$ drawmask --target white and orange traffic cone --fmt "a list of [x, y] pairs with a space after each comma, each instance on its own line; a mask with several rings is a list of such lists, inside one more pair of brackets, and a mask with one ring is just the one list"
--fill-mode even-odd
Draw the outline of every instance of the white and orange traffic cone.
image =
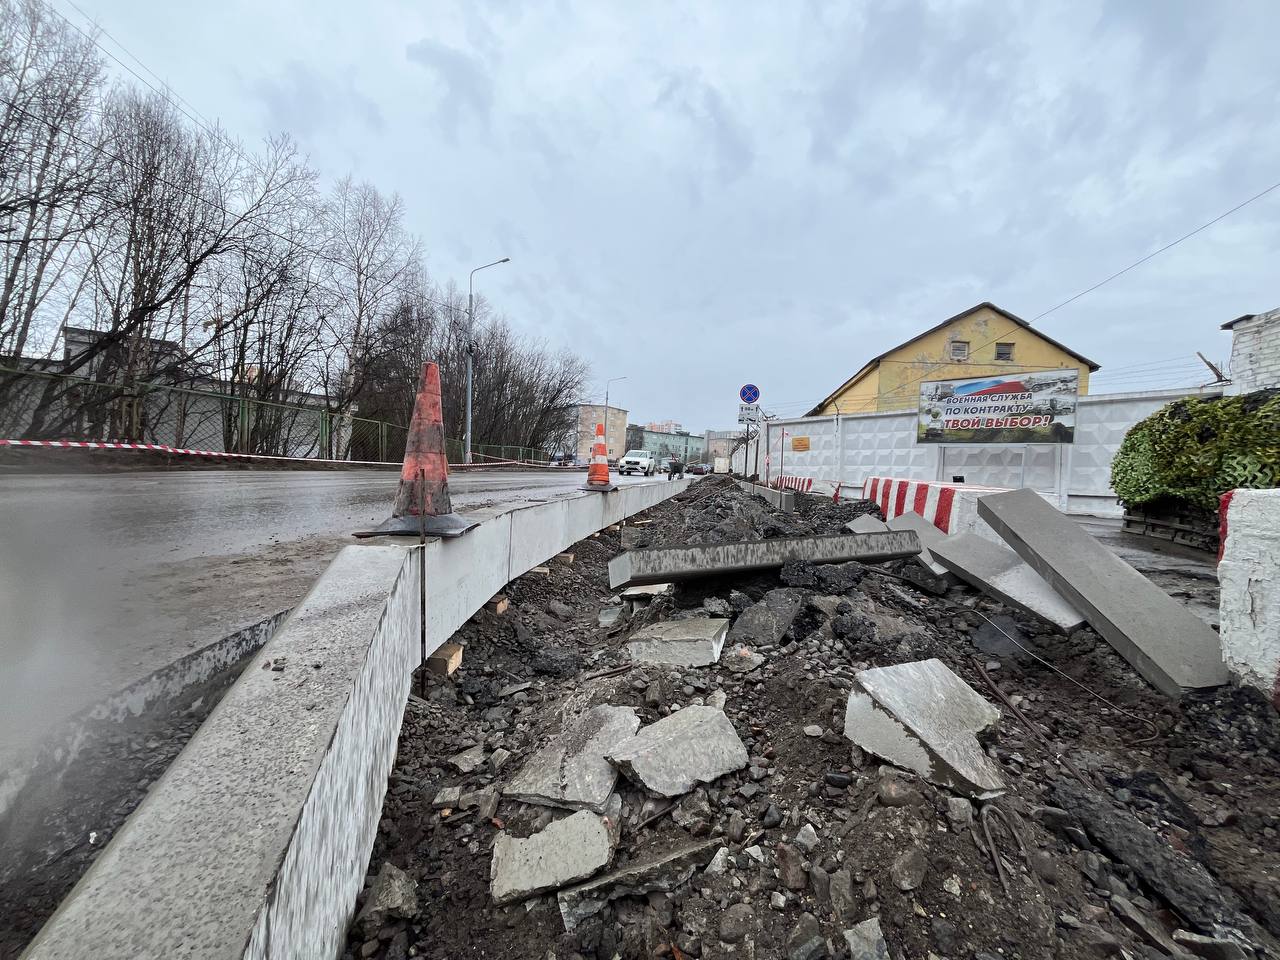
[[356, 533], [357, 538], [384, 535], [426, 535], [440, 537], [457, 537], [479, 524], [452, 513], [448, 484], [439, 369], [435, 362], [426, 362], [424, 366], [408, 435], [400, 482], [391, 518], [372, 531]]
[[611, 482], [604, 436], [604, 426], [601, 422], [596, 425], [595, 441], [591, 463], [588, 468], [587, 482], [581, 489], [588, 491], [601, 492], [605, 493], [616, 490], [617, 486]]

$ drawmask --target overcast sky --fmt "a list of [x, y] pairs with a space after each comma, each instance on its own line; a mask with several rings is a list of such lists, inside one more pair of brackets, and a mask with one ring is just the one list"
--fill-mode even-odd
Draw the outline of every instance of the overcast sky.
[[[597, 380], [627, 375], [610, 393], [638, 421], [674, 418], [692, 428], [731, 426], [742, 381], [759, 383], [767, 409], [801, 414], [875, 355], [974, 303], [989, 299], [1027, 320], [1280, 180], [1279, 4], [1272, 2], [871, 3], [855, 5], [737, 0], [692, 3], [261, 0], [76, 0], [77, 4], [191, 104], [248, 144], [278, 130], [292, 133], [326, 177], [352, 174], [403, 196], [435, 280], [465, 282], [470, 267], [507, 255], [513, 262], [478, 275], [478, 286], [521, 330], [586, 357]], [[1230, 356], [1225, 320], [1280, 306], [1280, 193], [1279, 189], [1171, 251], [1039, 322], [1045, 332], [1102, 364], [1115, 390], [1208, 380], [1191, 362], [1197, 349], [1215, 361]], [[83, 25], [67, 0], [50, 2]]]

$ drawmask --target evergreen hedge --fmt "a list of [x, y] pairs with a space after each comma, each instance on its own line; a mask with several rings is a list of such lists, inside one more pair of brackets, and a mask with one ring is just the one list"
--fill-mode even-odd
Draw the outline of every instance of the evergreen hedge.
[[1169, 497], [1208, 511], [1216, 511], [1220, 494], [1235, 488], [1263, 488], [1280, 486], [1280, 389], [1269, 389], [1236, 396], [1213, 398], [1189, 397], [1174, 401], [1130, 429], [1112, 463], [1111, 484], [1125, 506], [1143, 506]]

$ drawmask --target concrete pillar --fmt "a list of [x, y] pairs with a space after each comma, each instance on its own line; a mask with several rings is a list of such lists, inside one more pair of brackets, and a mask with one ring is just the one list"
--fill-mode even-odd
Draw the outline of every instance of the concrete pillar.
[[1230, 492], [1222, 497], [1222, 547], [1219, 567], [1221, 640], [1224, 660], [1235, 678], [1262, 691], [1275, 706], [1280, 707], [1280, 489], [1254, 490], [1241, 489]]

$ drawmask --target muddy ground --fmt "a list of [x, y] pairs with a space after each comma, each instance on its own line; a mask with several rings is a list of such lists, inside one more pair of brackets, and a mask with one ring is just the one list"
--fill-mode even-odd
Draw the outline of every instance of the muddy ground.
[[[1154, 691], [1090, 629], [1066, 637], [963, 587], [937, 598], [899, 578], [909, 563], [810, 567], [679, 588], [601, 627], [601, 611], [630, 607], [608, 588], [606, 561], [627, 546], [836, 531], [852, 515], [875, 507], [803, 500], [800, 516], [785, 516], [714, 477], [637, 519], [650, 522], [604, 532], [573, 547], [573, 560], [510, 583], [506, 613], [480, 612], [455, 638], [466, 646], [462, 668], [447, 681], [432, 677], [425, 700], [411, 696], [367, 880], [390, 862], [417, 883], [417, 907], [353, 922], [345, 956], [399, 958], [848, 957], [844, 931], [878, 917], [890, 957], [976, 959], [1196, 956], [1232, 957], [1274, 950], [1280, 927], [1280, 723], [1272, 706], [1248, 691], [1228, 688], [1171, 701]], [[500, 830], [526, 837], [567, 812], [503, 798], [494, 810], [432, 807], [439, 790], [455, 786], [475, 796], [508, 783], [531, 754], [594, 704], [629, 705], [646, 725], [687, 705], [720, 701], [750, 757], [749, 766], [688, 794], [672, 808], [619, 778], [622, 812], [613, 869], [706, 837], [727, 853], [645, 896], [621, 897], [567, 933], [553, 893], [499, 908], [489, 896], [491, 848]], [[976, 804], [865, 754], [842, 736], [845, 703], [857, 669], [937, 657], [1002, 712], [985, 748], [1002, 770], [1009, 792]], [[624, 642], [641, 624], [687, 616], [740, 615], [761, 603], [769, 610], [799, 594], [799, 611], [782, 636], [748, 639], [762, 665], [742, 673], [727, 644], [719, 665], [694, 670], [630, 665]], [[487, 762], [464, 775], [448, 758], [480, 743]], [[984, 673], [1040, 733], [1034, 736], [987, 684]], [[1195, 942], [1176, 930], [1216, 936], [1217, 943]], [[1026, 654], [988, 620], [1035, 654]]]

